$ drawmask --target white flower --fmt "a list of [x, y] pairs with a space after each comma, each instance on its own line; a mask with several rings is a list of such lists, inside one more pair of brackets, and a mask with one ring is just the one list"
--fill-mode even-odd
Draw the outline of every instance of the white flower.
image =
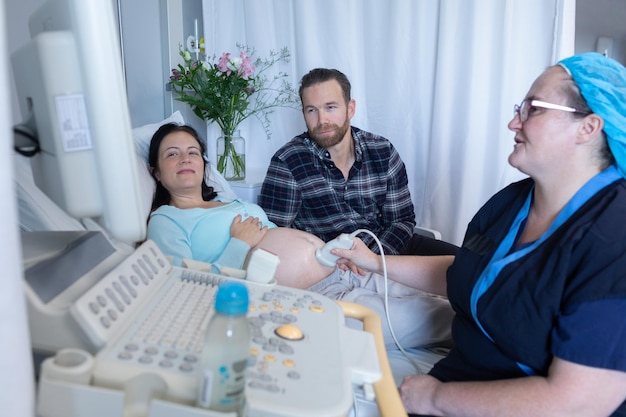
[[231, 71], [238, 71], [242, 64], [243, 60], [239, 57], [233, 57], [229, 59], [227, 66]]

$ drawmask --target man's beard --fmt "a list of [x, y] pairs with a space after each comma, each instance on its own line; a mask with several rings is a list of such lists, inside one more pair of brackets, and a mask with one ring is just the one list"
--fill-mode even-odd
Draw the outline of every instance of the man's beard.
[[[345, 123], [341, 126], [334, 124], [328, 125], [330, 124], [319, 126], [309, 131], [309, 135], [318, 145], [322, 147], [327, 148], [331, 147], [340, 143], [346, 134], [350, 127], [350, 120], [346, 117]], [[333, 129], [334, 133], [330, 135], [319, 135], [319, 131], [327, 131], [329, 127]]]

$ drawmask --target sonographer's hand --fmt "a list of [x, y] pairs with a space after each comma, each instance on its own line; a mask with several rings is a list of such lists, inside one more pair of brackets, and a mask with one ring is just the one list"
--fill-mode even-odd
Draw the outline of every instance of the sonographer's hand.
[[430, 415], [434, 413], [434, 407], [432, 403], [434, 396], [434, 392], [441, 383], [441, 382], [429, 375], [409, 375], [404, 377], [403, 381], [399, 388], [399, 392], [406, 411], [410, 413]]
[[350, 270], [355, 274], [358, 275], [363, 276], [365, 275], [367, 271], [363, 269], [358, 267], [357, 265], [350, 261], [344, 259], [343, 261], [338, 262], [337, 267], [343, 271]]
[[242, 221], [242, 215], [237, 215], [233, 220], [230, 230], [231, 237], [236, 238], [248, 244], [251, 248], [257, 245], [261, 241], [268, 231], [268, 227], [263, 225], [259, 219], [255, 217], [249, 217]]
[[343, 270], [351, 269], [354, 272], [363, 275], [365, 271], [378, 272], [382, 271], [382, 265], [380, 256], [371, 251], [363, 242], [360, 238], [355, 237], [353, 241], [353, 245], [351, 249], [344, 249], [336, 248], [330, 251], [332, 254], [338, 256], [337, 265]]

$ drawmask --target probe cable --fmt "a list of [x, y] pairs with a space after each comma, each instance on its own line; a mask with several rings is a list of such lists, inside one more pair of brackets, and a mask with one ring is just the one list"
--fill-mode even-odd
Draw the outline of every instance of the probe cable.
[[[373, 237], [379, 248], [383, 270], [384, 294], [384, 304], [386, 319], [392, 337], [397, 347], [413, 366], [418, 374], [422, 374], [424, 373], [414, 359], [409, 356], [398, 340], [395, 334], [391, 321], [388, 302], [388, 280], [385, 254], [381, 242], [373, 232], [365, 229], [359, 229], [349, 235], [353, 238], [361, 233], [366, 233]], [[371, 279], [371, 277], [367, 280]]]

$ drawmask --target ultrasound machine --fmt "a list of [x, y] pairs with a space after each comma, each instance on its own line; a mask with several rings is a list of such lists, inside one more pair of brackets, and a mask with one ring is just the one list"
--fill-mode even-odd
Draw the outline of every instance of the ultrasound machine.
[[[37, 416], [42, 417], [184, 417], [228, 415], [194, 407], [199, 359], [205, 327], [213, 312], [213, 299], [218, 285], [225, 280], [241, 279], [183, 267], [174, 267], [151, 240], [145, 240], [146, 207], [143, 200], [122, 72], [121, 55], [110, 0], [47, 0], [29, 19], [31, 40], [11, 57], [16, 88], [24, 121], [18, 130], [35, 142], [17, 146], [30, 156], [27, 163], [36, 190], [79, 224], [98, 224], [91, 228], [60, 227], [56, 230], [21, 230], [25, 288], [31, 340], [37, 371]], [[243, 280], [250, 293], [249, 321], [254, 333], [247, 371], [246, 397], [249, 417], [335, 416], [362, 415], [353, 408], [356, 403], [377, 404], [382, 416], [405, 416], [387, 359], [382, 337], [380, 317], [374, 312], [350, 303], [340, 303], [308, 291]], [[364, 331], [346, 327], [346, 316], [362, 320]]]
[[[45, 256], [43, 246], [25, 256], [26, 286], [34, 351], [49, 353], [40, 366], [36, 413], [42, 417], [125, 416], [216, 416], [227, 415], [195, 407], [200, 352], [207, 322], [213, 313], [212, 304], [218, 285], [229, 277], [173, 266], [152, 241], [147, 241], [119, 263], [118, 254], [101, 233], [60, 234]], [[250, 298], [249, 320], [253, 333], [247, 375], [246, 396], [249, 416], [349, 416], [357, 395], [367, 402], [396, 388], [385, 360], [384, 345], [373, 336], [380, 336], [380, 316], [357, 305], [337, 302], [311, 292], [269, 284], [242, 281], [248, 287]], [[345, 327], [345, 316], [364, 320], [364, 327], [373, 333]], [[74, 276], [55, 273], [68, 264], [78, 264]], [[384, 415], [396, 416], [400, 403], [386, 400], [393, 410]], [[100, 257], [84, 261], [86, 253], [102, 253]], [[32, 236], [24, 236], [25, 247], [30, 245]]]

